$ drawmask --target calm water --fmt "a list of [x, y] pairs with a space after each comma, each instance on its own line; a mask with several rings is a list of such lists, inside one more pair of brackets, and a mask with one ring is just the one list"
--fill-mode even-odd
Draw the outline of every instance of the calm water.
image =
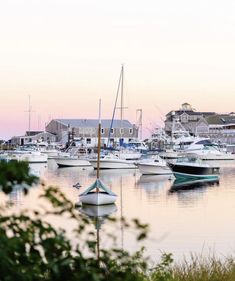
[[[151, 229], [148, 240], [143, 243], [147, 249], [147, 253], [153, 260], [160, 256], [162, 251], [173, 253], [175, 259], [181, 259], [184, 255], [188, 256], [191, 253], [207, 254], [208, 252], [212, 252], [222, 256], [235, 253], [235, 227], [233, 223], [235, 212], [235, 161], [219, 162], [221, 169], [220, 182], [214, 184], [188, 190], [180, 190], [176, 192], [169, 192], [174, 181], [167, 176], [143, 176], [136, 170], [107, 170], [101, 171], [100, 176], [104, 183], [110, 187], [118, 196], [116, 204], [117, 209], [113, 216], [120, 217], [122, 215], [128, 219], [137, 218], [142, 222], [149, 224]], [[30, 166], [49, 184], [58, 185], [75, 204], [78, 200], [78, 194], [91, 184], [95, 178], [95, 172], [92, 168], [87, 169], [75, 168], [62, 168], [58, 169], [54, 161], [51, 159], [47, 165], [35, 164]], [[20, 190], [16, 190], [10, 195], [10, 199], [15, 202], [15, 209], [17, 210], [34, 208], [38, 201], [37, 196], [41, 192], [39, 187], [35, 187], [25, 199]], [[141, 246], [136, 244], [134, 231], [123, 230], [118, 224], [115, 229], [119, 245], [130, 250], [135, 250]], [[82, 187], [78, 190], [72, 186], [78, 181]], [[69, 228], [73, 227], [61, 222]], [[101, 227], [103, 228], [107, 227], [105, 223]]]

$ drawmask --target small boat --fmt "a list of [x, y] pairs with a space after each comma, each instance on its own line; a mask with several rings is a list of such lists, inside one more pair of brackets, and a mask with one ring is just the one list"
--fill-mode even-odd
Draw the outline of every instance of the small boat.
[[70, 156], [68, 157], [59, 157], [54, 159], [56, 163], [59, 167], [87, 167], [91, 166], [91, 164], [87, 159], [83, 159], [76, 156]]
[[8, 157], [8, 161], [14, 160], [19, 161], [25, 161], [29, 163], [45, 163], [48, 161], [48, 157], [47, 155], [42, 153], [39, 151], [19, 151], [21, 150], [17, 151], [9, 152]]
[[117, 195], [113, 192], [101, 182], [101, 181], [99, 177], [100, 168], [99, 170], [100, 164], [100, 156], [101, 136], [101, 99], [99, 102], [99, 116], [98, 137], [98, 146], [97, 167], [97, 177], [95, 182], [82, 193], [79, 195], [80, 199], [80, 202], [83, 204], [95, 205], [97, 206], [101, 205], [112, 204], [116, 201]]
[[96, 181], [85, 191], [81, 194], [79, 195], [81, 204], [97, 205], [97, 206], [101, 205], [112, 204], [116, 201], [117, 195], [114, 193], [101, 182], [100, 179], [96, 179]]
[[219, 166], [212, 166], [202, 161], [196, 156], [198, 155], [187, 155], [184, 157], [182, 157], [178, 159], [175, 163], [169, 163], [169, 165], [173, 172], [176, 179], [187, 180], [191, 180], [189, 179], [196, 180], [205, 179], [209, 180], [213, 180], [219, 179], [219, 170], [220, 170]]
[[[108, 155], [104, 155], [99, 161], [99, 169], [136, 169], [137, 167], [134, 161], [124, 160], [126, 159], [120, 159], [117, 155], [109, 154]], [[90, 162], [92, 166], [96, 169], [97, 169], [97, 165], [98, 161], [97, 159], [89, 159]]]
[[172, 171], [165, 160], [160, 157], [161, 156], [155, 155], [150, 158], [144, 159], [139, 162], [138, 163], [137, 165], [142, 175], [161, 175], [172, 174]]

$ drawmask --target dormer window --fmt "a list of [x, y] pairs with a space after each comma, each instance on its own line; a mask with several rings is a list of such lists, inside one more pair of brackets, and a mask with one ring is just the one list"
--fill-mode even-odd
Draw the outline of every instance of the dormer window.
[[114, 130], [115, 129], [111, 128], [110, 133], [113, 134], [114, 134]]
[[187, 123], [188, 121], [188, 115], [186, 114], [182, 114], [180, 118], [182, 123]]

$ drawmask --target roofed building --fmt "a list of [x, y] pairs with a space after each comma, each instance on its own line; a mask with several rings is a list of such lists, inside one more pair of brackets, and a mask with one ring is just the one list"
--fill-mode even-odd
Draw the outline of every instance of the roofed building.
[[[52, 119], [46, 127], [46, 131], [55, 135], [56, 135], [57, 141], [64, 143], [68, 141], [69, 134], [72, 134], [73, 138], [82, 138], [88, 146], [96, 146], [98, 141], [98, 119]], [[138, 129], [136, 125], [132, 124], [127, 120], [119, 120], [103, 119], [101, 122], [101, 137], [102, 145], [107, 145], [109, 136], [110, 136], [110, 141], [113, 145], [117, 144], [121, 141], [127, 143], [132, 139], [138, 137]], [[110, 126], [112, 122], [112, 127]]]
[[173, 120], [175, 118], [179, 120], [185, 128], [185, 129], [189, 131], [190, 133], [195, 134], [197, 133], [197, 129], [196, 129], [199, 122], [209, 116], [215, 115], [215, 112], [199, 112], [194, 109], [193, 109], [191, 105], [187, 103], [184, 103], [179, 110], [173, 111], [175, 110], [170, 111], [166, 116], [165, 125], [165, 129], [166, 133], [170, 135], [172, 130]]

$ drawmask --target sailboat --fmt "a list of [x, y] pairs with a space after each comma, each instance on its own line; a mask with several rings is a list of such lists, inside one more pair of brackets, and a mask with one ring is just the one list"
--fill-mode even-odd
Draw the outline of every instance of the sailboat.
[[[105, 156], [104, 154], [100, 160], [100, 164], [99, 168], [102, 169], [136, 169], [137, 167], [135, 163], [141, 156], [141, 153], [133, 149], [131, 150], [125, 149], [120, 145], [120, 149], [114, 153], [110, 153], [106, 155]], [[120, 144], [123, 142], [123, 108], [124, 110], [123, 103], [123, 88], [124, 72], [124, 68], [122, 64], [120, 75], [115, 103], [113, 113], [112, 120], [111, 122], [107, 146], [109, 147], [110, 139], [110, 135], [113, 123], [118, 97], [118, 95], [121, 87], [121, 104], [120, 109], [121, 113], [120, 118]], [[91, 159], [90, 157], [89, 161], [94, 168], [97, 169], [97, 159]]]
[[98, 205], [97, 206], [101, 205], [112, 204], [116, 201], [117, 195], [113, 192], [107, 187], [103, 184], [99, 177], [100, 168], [100, 156], [101, 136], [101, 100], [99, 100], [99, 115], [98, 136], [98, 146], [97, 167], [97, 176], [96, 181], [81, 194], [79, 195], [81, 204], [82, 203], [83, 204]]

